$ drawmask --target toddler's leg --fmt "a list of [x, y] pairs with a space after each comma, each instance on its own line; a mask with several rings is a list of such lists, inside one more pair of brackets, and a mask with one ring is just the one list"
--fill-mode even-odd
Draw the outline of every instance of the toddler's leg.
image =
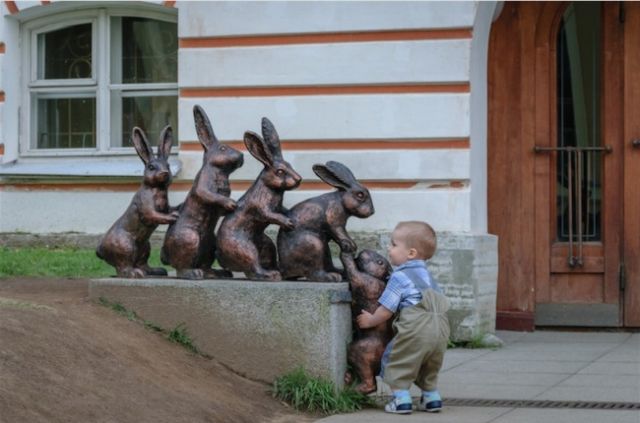
[[418, 409], [422, 411], [433, 412], [439, 412], [442, 408], [442, 401], [437, 388], [438, 375], [443, 363], [444, 353], [446, 349], [446, 343], [438, 347], [430, 354], [427, 355], [420, 369], [416, 383], [422, 390], [422, 394], [421, 399], [418, 405]]

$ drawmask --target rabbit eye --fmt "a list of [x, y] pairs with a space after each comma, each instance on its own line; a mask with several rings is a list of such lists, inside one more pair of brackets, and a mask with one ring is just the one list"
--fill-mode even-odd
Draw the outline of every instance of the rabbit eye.
[[377, 263], [377, 264], [382, 265], [383, 264], [382, 260], [378, 260]]
[[279, 176], [283, 176], [285, 174], [284, 170], [280, 169], [279, 168], [276, 172], [276, 175]]
[[356, 195], [357, 198], [361, 200], [364, 199], [365, 196], [363, 192], [358, 192]]
[[227, 149], [227, 147], [225, 146], [221, 146], [220, 149], [220, 151], [226, 151]]
[[156, 167], [154, 165], [150, 164], [148, 167], [148, 169], [152, 171], [156, 170]]

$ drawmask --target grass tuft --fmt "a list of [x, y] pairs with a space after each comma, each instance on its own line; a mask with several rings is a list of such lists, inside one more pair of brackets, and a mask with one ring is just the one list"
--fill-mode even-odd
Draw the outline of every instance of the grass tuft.
[[132, 321], [137, 321], [138, 317], [135, 312], [127, 309], [122, 304], [109, 302], [108, 300], [103, 297], [99, 297], [99, 302], [100, 304], [109, 308], [121, 315], [126, 317]]
[[180, 344], [193, 353], [198, 354], [199, 352], [189, 335], [184, 323], [180, 323], [172, 330], [168, 334], [166, 338], [173, 342]]
[[486, 344], [484, 339], [485, 335], [486, 334], [482, 333], [475, 335], [472, 339], [464, 341], [454, 341], [450, 339], [448, 342], [448, 349], [454, 348], [477, 349], [491, 348], [494, 349], [499, 348], [496, 346], [490, 346]]
[[337, 391], [333, 383], [325, 379], [313, 377], [301, 367], [276, 379], [273, 386], [273, 396], [288, 403], [297, 410], [326, 415], [353, 412], [361, 409], [365, 406], [373, 405], [372, 399], [348, 387], [341, 391]]

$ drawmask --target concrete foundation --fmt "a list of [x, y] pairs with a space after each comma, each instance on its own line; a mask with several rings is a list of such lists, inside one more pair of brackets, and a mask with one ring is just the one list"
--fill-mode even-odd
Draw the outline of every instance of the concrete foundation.
[[240, 280], [192, 281], [169, 279], [152, 279], [138, 280], [111, 278], [90, 281], [90, 296], [93, 301], [103, 297], [110, 302], [119, 303], [138, 314], [141, 318], [166, 329], [172, 329], [180, 324], [184, 325], [197, 348], [244, 376], [269, 383], [300, 365], [312, 374], [330, 379], [339, 387], [343, 387], [343, 378], [346, 367], [346, 349], [351, 337], [350, 294], [347, 283], [269, 282], [260, 282]]

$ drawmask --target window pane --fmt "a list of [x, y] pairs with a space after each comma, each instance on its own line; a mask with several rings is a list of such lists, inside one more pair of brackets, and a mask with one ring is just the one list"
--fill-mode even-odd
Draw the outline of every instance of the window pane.
[[587, 147], [598, 147], [602, 145], [600, 115], [601, 57], [601, 23], [600, 2], [574, 2], [569, 5], [563, 17], [557, 41], [557, 79], [558, 147], [573, 147], [579, 149], [572, 151], [559, 151], [557, 157], [557, 183], [556, 187], [557, 223], [556, 240], [563, 242], [569, 241], [571, 232], [574, 241], [578, 241], [578, 233], [582, 232], [582, 241], [598, 241], [602, 240], [601, 223], [602, 152], [578, 150]]
[[177, 49], [178, 45], [177, 24], [142, 18], [124, 17], [122, 21], [122, 83], [144, 83], [177, 82]]
[[95, 98], [63, 98], [51, 99], [37, 99], [37, 114], [38, 118], [36, 148], [96, 148], [96, 103]]
[[143, 96], [139, 97], [126, 97], [122, 99], [122, 147], [132, 147], [131, 138], [131, 131], [135, 125], [144, 130], [149, 140], [150, 144], [157, 145], [161, 130], [167, 125], [171, 125], [173, 131], [174, 145], [177, 145], [178, 136], [177, 131], [177, 96]]
[[38, 35], [38, 42], [41, 61], [38, 74], [38, 79], [58, 79], [91, 78], [92, 56], [92, 34], [91, 23], [69, 27]]

